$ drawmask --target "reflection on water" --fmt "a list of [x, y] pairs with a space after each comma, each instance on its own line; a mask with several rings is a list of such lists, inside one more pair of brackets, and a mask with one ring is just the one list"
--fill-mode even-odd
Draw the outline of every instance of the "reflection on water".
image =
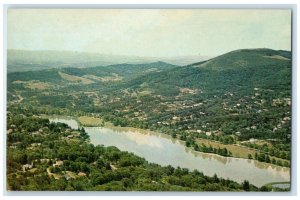
[[78, 129], [79, 126], [78, 125], [77, 121], [75, 120], [71, 117], [65, 117], [63, 118], [52, 118], [48, 120], [51, 122], [59, 122], [67, 124], [73, 129]]
[[225, 164], [229, 161], [231, 161], [228, 158], [220, 156], [214, 154], [204, 153], [199, 154], [199, 152], [197, 152], [193, 151], [192, 154], [196, 157], [200, 156], [202, 159], [215, 160], [219, 161], [220, 163]]
[[139, 145], [146, 145], [157, 148], [163, 148], [161, 141], [157, 138], [153, 139], [150, 139], [150, 136], [148, 135], [143, 135], [136, 132], [124, 132], [124, 134], [126, 134], [128, 138], [134, 141]]
[[[274, 182], [290, 181], [290, 173], [289, 169], [272, 165], [266, 163], [262, 163], [252, 160], [218, 156], [219, 155], [208, 154], [197, 152], [185, 147], [184, 142], [176, 140], [167, 135], [144, 130], [140, 131], [138, 129], [130, 128], [123, 128], [119, 127], [113, 128], [91, 127], [85, 127], [86, 132], [90, 135], [91, 143], [97, 145], [101, 144], [107, 146], [116, 146], [121, 150], [131, 152], [139, 156], [144, 157], [147, 161], [159, 164], [163, 166], [170, 165], [174, 167], [180, 167], [192, 170], [196, 169], [203, 172], [205, 175], [212, 176], [216, 174], [220, 177], [237, 181], [238, 182], [243, 182], [244, 180], [248, 180], [253, 184], [257, 186], [261, 186], [267, 183]], [[58, 121], [63, 122], [73, 123], [75, 121], [63, 119]]]
[[273, 187], [281, 188], [282, 189], [286, 189], [290, 188], [290, 183], [275, 183], [277, 184], [272, 184]]
[[259, 162], [255, 160], [254, 163], [255, 167], [259, 168], [260, 169], [266, 169], [269, 165], [270, 164]]

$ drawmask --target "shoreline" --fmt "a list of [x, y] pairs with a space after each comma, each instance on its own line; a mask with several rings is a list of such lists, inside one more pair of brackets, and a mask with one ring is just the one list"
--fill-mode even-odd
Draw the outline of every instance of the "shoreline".
[[[203, 159], [209, 159], [209, 160], [213, 159], [224, 164], [228, 162], [230, 163], [234, 160], [238, 161], [238, 160], [242, 161], [247, 162], [252, 165], [261, 170], [275, 170], [278, 172], [288, 173], [288, 175], [291, 179], [291, 169], [286, 167], [274, 165], [270, 163], [259, 162], [259, 161], [252, 159], [233, 157], [227, 157], [212, 153], [207, 153], [196, 151], [191, 147], [186, 147], [184, 141], [177, 138], [174, 138], [171, 136], [162, 132], [152, 131], [148, 129], [143, 129], [132, 127], [128, 127], [114, 126], [112, 123], [108, 122], [105, 123], [104, 126], [84, 126], [80, 125], [76, 116], [66, 116], [56, 115], [54, 116], [43, 116], [49, 119], [74, 120], [70, 123], [76, 122], [78, 128], [92, 128], [99, 129], [103, 128], [110, 129], [114, 131], [121, 132], [135, 132], [144, 135], [154, 135], [158, 137], [161, 137], [174, 142], [179, 142], [176, 144], [182, 146], [187, 153], [191, 153], [195, 156], [199, 156]], [[279, 183], [283, 182], [290, 183], [290, 179], [285, 181], [278, 181], [268, 182], [260, 186], [263, 186], [272, 183]], [[89, 143], [93, 144], [90, 140]], [[145, 159], [147, 158], [141, 156]]]
[[[224, 159], [230, 159], [228, 158], [237, 159], [242, 159], [253, 162], [254, 162], [258, 163], [256, 164], [265, 165], [267, 169], [268, 167], [275, 168], [279, 168], [285, 171], [287, 170], [291, 170], [291, 168], [289, 167], [281, 166], [270, 163], [263, 162], [257, 161], [259, 160], [245, 158], [241, 157], [227, 156], [223, 156], [218, 154], [201, 152], [202, 151], [197, 151], [190, 147], [185, 146], [185, 141], [181, 140], [178, 137], [174, 138], [171, 136], [165, 133], [156, 131], [153, 131], [149, 129], [144, 129], [133, 127], [128, 127], [115, 126], [110, 122], [106, 122], [102, 123], [105, 125], [101, 126], [85, 126], [81, 124], [78, 118], [81, 116], [69, 116], [53, 115], [52, 118], [68, 118], [76, 121], [78, 125], [78, 127], [97, 128], [107, 128], [118, 131], [123, 132], [128, 132], [133, 130], [136, 132], [143, 134], [152, 134], [162, 136], [170, 140], [173, 140], [178, 142], [185, 147], [185, 149], [193, 153], [194, 153], [211, 156], [215, 156]], [[44, 116], [48, 118], [51, 116]]]
[[252, 161], [269, 166], [273, 167], [272, 168], [277, 167], [288, 170], [292, 169], [289, 167], [281, 166], [270, 163], [263, 162], [257, 161], [259, 160], [245, 158], [241, 157], [227, 156], [223, 156], [218, 154], [210, 153], [203, 152], [194, 150], [192, 147], [189, 147], [185, 146], [185, 141], [178, 138], [174, 138], [171, 136], [167, 134], [162, 132], [152, 131], [148, 129], [144, 129], [132, 127], [127, 127], [115, 126], [111, 123], [109, 122], [105, 122], [104, 126], [102, 126], [102, 127], [120, 131], [124, 131], [124, 132], [132, 130], [132, 129], [138, 132], [143, 134], [143, 132], [151, 133], [157, 135], [161, 135], [169, 137], [167, 138], [169, 139], [177, 141], [187, 149], [192, 152], [196, 153], [200, 153], [206, 155], [210, 155], [228, 159], [229, 158], [238, 159], [242, 159], [250, 161]]

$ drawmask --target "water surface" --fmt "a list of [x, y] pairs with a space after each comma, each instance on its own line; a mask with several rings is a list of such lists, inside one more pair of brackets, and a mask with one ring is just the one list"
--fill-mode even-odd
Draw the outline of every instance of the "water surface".
[[[163, 166], [170, 165], [174, 167], [180, 167], [192, 170], [196, 169], [203, 172], [205, 175], [212, 176], [215, 174], [219, 177], [231, 179], [240, 183], [246, 180], [259, 187], [270, 182], [279, 182], [290, 181], [290, 168], [275, 166], [271, 164], [263, 163], [252, 160], [237, 158], [224, 157], [216, 155], [198, 152], [196, 152], [184, 146], [183, 142], [176, 140], [165, 134], [157, 133], [149, 131], [139, 131], [133, 128], [123, 128], [85, 127], [86, 132], [89, 134], [91, 143], [95, 145], [114, 146], [118, 147], [121, 150], [131, 152], [141, 157], [144, 157], [147, 161], [159, 164]], [[57, 118], [50, 121], [57, 121], [69, 124], [73, 128], [78, 128], [78, 124], [74, 119]]]

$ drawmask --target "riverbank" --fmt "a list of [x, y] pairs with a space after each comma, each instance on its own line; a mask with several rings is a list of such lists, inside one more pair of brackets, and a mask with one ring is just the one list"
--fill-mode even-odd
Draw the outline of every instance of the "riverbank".
[[[84, 129], [76, 130], [79, 128], [72, 129], [64, 124], [78, 124], [74, 119], [69, 119], [50, 118], [51, 123], [46, 119], [35, 116], [17, 115], [13, 115], [8, 115], [8, 127], [14, 127], [13, 132], [7, 134], [7, 175], [7, 182], [6, 187], [8, 191], [122, 191], [176, 191], [180, 192], [185, 191], [197, 192], [206, 191], [260, 191], [260, 188], [246, 182], [230, 180], [215, 176], [208, 176], [195, 170], [188, 170], [181, 168], [156, 164], [151, 163], [144, 158], [134, 154], [129, 151], [122, 151], [117, 147], [106, 145], [97, 145], [95, 140], [88, 142], [89, 135]], [[103, 130], [104, 128], [95, 127], [85, 129], [89, 130]], [[94, 136], [100, 136], [99, 132], [95, 132]], [[121, 137], [113, 137], [122, 142]], [[38, 130], [32, 134], [32, 129]], [[123, 135], [125, 135], [119, 132], [119, 136]]]
[[[214, 154], [196, 151], [192, 148], [186, 147], [185, 142], [166, 134], [153, 131], [129, 127], [117, 127], [110, 123], [106, 123], [103, 127], [84, 127], [85, 131], [89, 134], [91, 144], [96, 145], [102, 145], [108, 147], [116, 147], [122, 151], [130, 152], [145, 159], [149, 162], [158, 164], [162, 166], [168, 166], [185, 168], [191, 170], [198, 170], [208, 176], [214, 176], [214, 173], [219, 177], [236, 181], [241, 183], [245, 180], [249, 180], [249, 182], [259, 187], [270, 182], [289, 181], [290, 179], [290, 169], [276, 166], [266, 163], [261, 163], [255, 160], [252, 160], [240, 158], [226, 157]], [[50, 117], [51, 121], [56, 122], [61, 122], [69, 124], [78, 124], [77, 118], [70, 119], [70, 117], [66, 118], [59, 118], [57, 115], [56, 118]]]
[[77, 122], [78, 121], [80, 125], [90, 127], [96, 127], [103, 126], [103, 122], [104, 123], [102, 119], [94, 117], [85, 116], [81, 116], [77, 118]]
[[[210, 140], [201, 138], [197, 138], [196, 141], [198, 145], [201, 145], [210, 146], [217, 149], [220, 148], [225, 148], [232, 153], [232, 157], [238, 158], [242, 158], [249, 159], [249, 156], [252, 160], [253, 159], [255, 158], [255, 154], [259, 154], [262, 153], [258, 150], [244, 146], [237, 144], [224, 144], [217, 141]], [[278, 160], [282, 163], [287, 162], [289, 163], [291, 161], [272, 156], [268, 156], [270, 157], [270, 161], [274, 159], [275, 159], [276, 163]], [[271, 163], [277, 166], [281, 166], [273, 163]], [[266, 162], [261, 162], [264, 163]], [[285, 167], [287, 166], [282, 166]]]
[[263, 186], [261, 187], [264, 188], [264, 186], [267, 190], [268, 191], [290, 191], [291, 183], [292, 182], [272, 182], [267, 184], [266, 184]]
[[[109, 122], [105, 122], [101, 118], [97, 117], [83, 116], [79, 116], [71, 117], [71, 116], [67, 119], [74, 119], [79, 125], [87, 127], [102, 127], [111, 129], [115, 131], [128, 132], [137, 132], [142, 134], [146, 134], [163, 135], [164, 137], [173, 141], [177, 141], [191, 152], [200, 152], [204, 154], [217, 156], [223, 158], [228, 158], [228, 156], [223, 156], [215, 153], [211, 153], [199, 151], [195, 151], [193, 147], [186, 147], [185, 142], [178, 137], [174, 138], [170, 135], [166, 134], [162, 132], [153, 131], [148, 129], [144, 129], [132, 127], [126, 127], [116, 126]], [[219, 142], [201, 138], [197, 138], [195, 142], [199, 145], [203, 144], [208, 147], [210, 146], [216, 149], [220, 148], [221, 149], [225, 148], [231, 152], [231, 158], [236, 158], [250, 160], [254, 160], [255, 154], [261, 153], [257, 150], [235, 144], [223, 144]], [[255, 160], [257, 164], [261, 168], [266, 168], [267, 166], [276, 167], [282, 167], [287, 169], [291, 169], [288, 167], [282, 166], [270, 163], [262, 162]], [[272, 160], [273, 158], [284, 161], [286, 160], [274, 157], [271, 157]], [[57, 117], [59, 118], [64, 116], [51, 116], [53, 117]], [[251, 155], [252, 159], [249, 159], [249, 154]], [[49, 117], [48, 115], [43, 117]]]
[[[254, 158], [256, 153], [258, 154], [261, 153], [257, 150], [235, 144], [222, 144], [222, 143], [206, 139], [198, 138], [197, 137], [196, 141], [198, 145], [206, 144], [204, 145], [209, 146], [211, 145], [214, 148], [218, 149], [219, 148], [225, 148], [233, 154], [229, 157], [235, 158], [239, 158], [249, 160], [253, 160], [255, 159], [250, 159], [249, 158], [249, 154], [250, 154], [252, 158]], [[180, 144], [185, 145], [185, 141], [184, 140], [180, 140], [178, 137], [174, 138], [171, 136], [167, 134], [160, 132], [152, 131], [148, 129], [144, 129], [132, 127], [125, 127], [115, 126], [111, 123], [109, 122], [105, 122], [103, 126], [103, 127], [112, 129], [118, 131], [131, 131], [138, 132], [144, 134], [148, 133], [157, 134], [162, 134], [166, 136], [170, 139], [175, 140], [180, 142]], [[195, 151], [193, 147], [185, 147], [192, 151], [204, 153], [210, 155], [220, 156], [221, 157], [226, 158], [229, 156], [223, 156], [218, 154], [212, 153], [208, 153], [199, 151]], [[283, 167], [289, 169], [289, 167], [282, 166], [270, 163], [262, 162], [255, 160], [263, 165], [265, 165], [275, 167]], [[280, 158], [270, 156], [271, 160], [273, 158], [277, 160], [286, 161], [286, 160]]]

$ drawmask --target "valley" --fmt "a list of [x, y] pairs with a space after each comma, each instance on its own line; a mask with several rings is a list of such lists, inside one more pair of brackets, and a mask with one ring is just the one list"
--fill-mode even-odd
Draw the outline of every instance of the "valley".
[[[115, 146], [121, 150], [130, 152], [142, 157], [150, 162], [165, 166], [180, 167], [189, 169], [190, 171], [197, 170], [203, 172], [204, 175], [212, 176], [215, 174], [219, 177], [225, 179], [230, 179], [239, 183], [241, 183], [245, 180], [247, 180], [255, 186], [260, 187], [270, 182], [287, 181], [290, 179], [289, 172], [289, 168], [276, 166], [272, 164], [264, 163], [257, 161], [252, 161], [248, 159], [242, 159], [222, 156], [211, 153], [204, 153], [196, 151], [192, 148], [185, 146], [185, 142], [171, 137], [171, 136], [165, 134], [147, 130], [127, 127], [116, 127], [111, 124], [109, 124], [102, 127], [83, 127], [90, 137], [90, 142], [95, 145]], [[75, 119], [67, 118], [60, 116], [54, 118], [48, 117], [51, 122], [63, 122], [74, 128], [78, 128], [78, 126]], [[227, 145], [226, 148], [232, 149], [233, 145]], [[253, 176], [254, 173], [258, 176]], [[257, 177], [263, 177], [261, 179]]]
[[[184, 66], [178, 66], [159, 61], [145, 64], [122, 64], [84, 68], [55, 68], [22, 72], [12, 72], [7, 75], [7, 111], [11, 114], [24, 114], [32, 116], [71, 116], [79, 120], [81, 125], [91, 127], [107, 127], [109, 124], [114, 127], [129, 127], [162, 133], [169, 136], [171, 140], [180, 141], [191, 151], [217, 155], [227, 159], [239, 158], [248, 159], [253, 163], [263, 163], [269, 166], [278, 166], [289, 169], [291, 156], [291, 53], [286, 51], [277, 51], [269, 49], [245, 49], [234, 51], [208, 60]], [[11, 140], [13, 146], [18, 141]], [[213, 172], [208, 175], [213, 177]]]

